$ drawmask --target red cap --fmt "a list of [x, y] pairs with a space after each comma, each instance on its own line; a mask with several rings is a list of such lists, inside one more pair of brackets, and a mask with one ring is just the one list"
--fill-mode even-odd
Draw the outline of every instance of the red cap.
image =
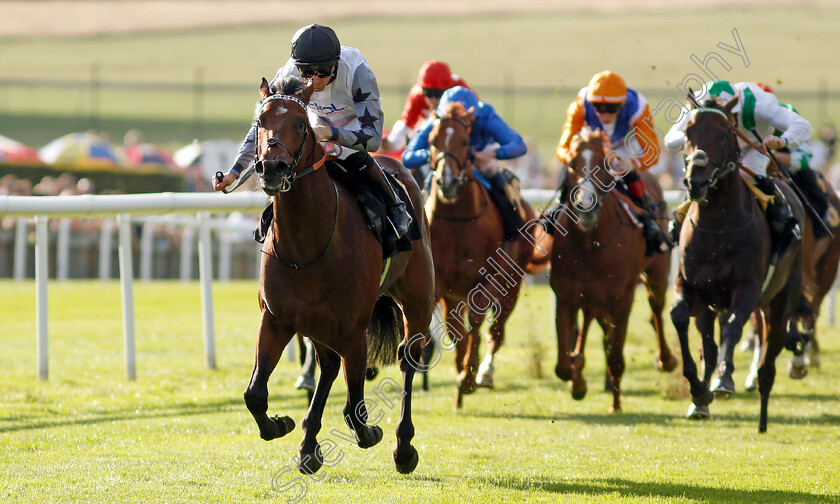
[[421, 68], [418, 77], [418, 81], [421, 87], [425, 88], [440, 89], [448, 89], [454, 86], [454, 82], [452, 76], [449, 66], [445, 63], [434, 60], [426, 62]]

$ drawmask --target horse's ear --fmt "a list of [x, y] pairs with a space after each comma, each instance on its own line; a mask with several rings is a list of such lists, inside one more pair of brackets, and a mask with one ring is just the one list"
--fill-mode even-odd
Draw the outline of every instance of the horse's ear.
[[301, 93], [301, 97], [304, 102], [308, 104], [311, 97], [314, 91], [314, 78], [308, 81], [306, 86], [302, 89]]
[[472, 122], [474, 116], [475, 108], [474, 106], [466, 110], [467, 118], [470, 121], [468, 122]]
[[696, 97], [693, 90], [689, 87], [689, 91], [687, 95], [687, 97], [692, 109], [698, 108], [702, 108], [702, 106]]
[[263, 77], [261, 82], [260, 89], [260, 93], [261, 97], [263, 100], [272, 94], [269, 85], [268, 81]]
[[728, 114], [730, 114], [732, 110], [738, 102], [740, 94], [741, 93], [736, 93], [723, 107], [724, 112]]

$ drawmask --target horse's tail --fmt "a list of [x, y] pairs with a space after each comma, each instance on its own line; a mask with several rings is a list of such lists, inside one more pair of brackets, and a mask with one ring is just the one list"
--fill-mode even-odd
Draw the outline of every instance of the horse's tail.
[[389, 296], [381, 296], [376, 303], [368, 330], [368, 363], [370, 367], [378, 364], [385, 366], [396, 363], [398, 347], [404, 337], [403, 313], [398, 304]]

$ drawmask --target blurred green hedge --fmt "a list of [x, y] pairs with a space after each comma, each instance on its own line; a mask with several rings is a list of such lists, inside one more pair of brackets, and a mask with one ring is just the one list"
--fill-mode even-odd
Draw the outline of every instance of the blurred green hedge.
[[152, 166], [128, 167], [111, 167], [63, 165], [26, 164], [0, 163], [0, 177], [11, 174], [20, 179], [29, 179], [35, 185], [45, 176], [57, 177], [64, 173], [69, 173], [78, 179], [87, 178], [93, 182], [95, 191], [98, 195], [105, 192], [134, 193], [180, 192], [185, 190], [185, 180], [183, 175], [161, 167]]

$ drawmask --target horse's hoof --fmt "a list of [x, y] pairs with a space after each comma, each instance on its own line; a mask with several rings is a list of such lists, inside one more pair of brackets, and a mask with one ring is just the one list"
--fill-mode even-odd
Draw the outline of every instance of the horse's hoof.
[[702, 406], [698, 406], [692, 402], [689, 407], [686, 416], [688, 419], [695, 420], [705, 420], [711, 418], [710, 411], [707, 405]]
[[260, 435], [263, 440], [268, 441], [283, 437], [295, 428], [295, 422], [291, 417], [287, 416], [279, 417], [281, 416], [275, 416], [268, 419], [274, 427], [274, 432], [265, 433], [261, 432]]
[[483, 388], [494, 389], [494, 381], [493, 376], [488, 374], [483, 376], [479, 375], [476, 380], [476, 387]]
[[323, 456], [320, 450], [320, 446], [316, 444], [316, 449], [314, 453], [310, 453], [306, 454], [302, 452], [300, 454], [300, 459], [298, 462], [298, 468], [301, 473], [306, 474], [314, 474], [323, 466]]
[[479, 387], [493, 389], [494, 387], [494, 381], [493, 377], [494, 373], [494, 366], [492, 362], [487, 363], [486, 359], [481, 364], [476, 375], [476, 386]]
[[568, 381], [572, 379], [573, 375], [573, 371], [571, 366], [567, 367], [562, 367], [558, 364], [555, 368], [555, 375], [560, 379], [564, 381]]
[[745, 382], [745, 390], [748, 392], [752, 392], [756, 390], [757, 386], [758, 378], [756, 374], [752, 374], [748, 376]]
[[705, 388], [700, 394], [696, 396], [692, 396], [692, 403], [699, 407], [703, 407], [708, 405], [712, 403], [715, 398], [715, 394], [709, 390]]
[[304, 374], [299, 376], [295, 384], [295, 389], [308, 390], [315, 390], [315, 380], [313, 375]]
[[735, 393], [735, 386], [731, 374], [724, 374], [712, 381], [711, 390], [717, 398], [728, 398]]
[[464, 371], [458, 375], [456, 379], [456, 383], [458, 390], [462, 393], [466, 395], [472, 394], [476, 388], [475, 376], [472, 376], [471, 379], [467, 377], [466, 371]]
[[793, 379], [797, 380], [802, 379], [807, 376], [808, 372], [808, 367], [803, 364], [794, 364], [792, 361], [788, 363], [787, 372], [788, 376]]
[[582, 378], [578, 380], [571, 381], [569, 385], [571, 391], [571, 395], [574, 400], [582, 400], [586, 395], [588, 390], [586, 381]]
[[368, 439], [364, 440], [360, 439], [358, 444], [360, 448], [367, 449], [374, 446], [380, 442], [383, 438], [383, 430], [379, 426], [375, 425], [371, 426], [365, 426], [368, 433]]
[[409, 445], [408, 449], [411, 451], [405, 456], [398, 456], [397, 450], [395, 450], [393, 456], [396, 468], [397, 471], [402, 474], [409, 474], [413, 472], [418, 464], [419, 460], [419, 455], [417, 451], [414, 447]]
[[676, 370], [677, 362], [676, 358], [673, 355], [669, 354], [663, 359], [661, 356], [657, 361], [656, 366], [659, 371], [664, 372], [672, 372], [675, 368]]

